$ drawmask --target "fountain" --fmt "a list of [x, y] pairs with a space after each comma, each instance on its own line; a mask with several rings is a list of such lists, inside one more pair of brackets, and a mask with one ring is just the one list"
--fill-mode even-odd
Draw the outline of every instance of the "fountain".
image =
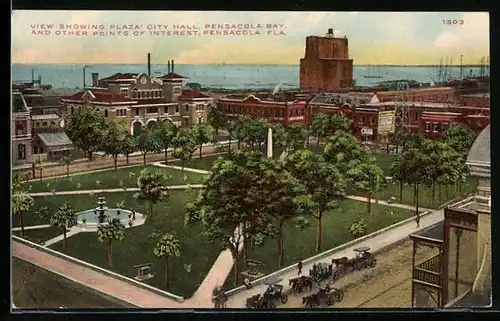
[[[99, 225], [106, 224], [108, 220], [118, 218], [122, 224], [128, 227], [133, 227], [128, 223], [131, 221], [131, 217], [137, 218], [137, 220], [134, 220], [134, 226], [142, 225], [145, 219], [143, 215], [134, 211], [136, 210], [130, 210], [115, 208], [108, 208], [106, 205], [106, 199], [102, 196], [98, 196], [97, 207], [91, 209], [76, 213], [77, 221], [77, 226], [84, 227], [86, 231], [91, 231], [97, 229]], [[123, 213], [125, 215], [120, 215], [119, 213]]]

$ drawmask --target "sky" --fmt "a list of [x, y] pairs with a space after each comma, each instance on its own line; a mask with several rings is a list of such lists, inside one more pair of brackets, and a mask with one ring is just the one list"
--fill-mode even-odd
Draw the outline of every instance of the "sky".
[[[462, 54], [464, 64], [479, 64], [482, 57], [489, 56], [489, 14], [480, 12], [258, 12], [188, 11], [50, 11], [18, 10], [12, 12], [12, 62], [46, 64], [85, 63], [93, 64], [106, 63], [145, 63], [148, 51], [153, 64], [166, 64], [170, 58], [178, 64], [270, 64], [297, 65], [305, 53], [305, 37], [310, 36], [324, 36], [329, 28], [333, 28], [336, 36], [347, 37], [349, 41], [349, 54], [356, 64], [438, 64], [447, 57], [458, 65]], [[101, 26], [104, 30], [88, 30], [86, 35], [65, 35], [61, 33], [72, 31], [64, 26], [83, 24]], [[157, 26], [156, 31], [172, 32], [181, 25], [188, 26], [198, 35], [150, 35], [152, 25]], [[230, 28], [224, 30], [250, 33], [246, 35], [212, 35], [208, 33], [223, 30], [206, 26], [213, 24], [228, 24]], [[109, 35], [111, 25], [129, 32], [128, 36]], [[41, 29], [41, 24], [54, 25], [49, 29]], [[266, 28], [269, 24], [278, 26], [271, 29]], [[99, 32], [109, 33], [101, 36]]]

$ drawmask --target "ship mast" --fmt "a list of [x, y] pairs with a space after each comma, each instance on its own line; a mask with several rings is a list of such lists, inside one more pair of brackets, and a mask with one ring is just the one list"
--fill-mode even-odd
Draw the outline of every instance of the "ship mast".
[[460, 79], [463, 79], [463, 55], [461, 55], [460, 58]]
[[442, 72], [443, 64], [443, 60], [441, 57], [438, 73], [438, 82], [441, 83], [442, 83]]
[[446, 56], [445, 60], [445, 64], [444, 68], [443, 77], [444, 82], [446, 82], [448, 79], [448, 56]]
[[480, 66], [480, 78], [483, 78], [484, 74], [484, 57], [481, 57]]

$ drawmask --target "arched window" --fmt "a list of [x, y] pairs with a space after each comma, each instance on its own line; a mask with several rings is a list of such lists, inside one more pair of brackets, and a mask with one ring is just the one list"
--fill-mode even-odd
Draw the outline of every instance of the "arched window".
[[108, 111], [106, 108], [104, 112], [104, 117], [107, 118], [108, 116]]
[[17, 147], [17, 158], [21, 160], [22, 158], [22, 160], [26, 159], [26, 145], [24, 144], [19, 144]]
[[74, 106], [71, 106], [70, 109], [71, 114], [75, 113], [74, 112]]

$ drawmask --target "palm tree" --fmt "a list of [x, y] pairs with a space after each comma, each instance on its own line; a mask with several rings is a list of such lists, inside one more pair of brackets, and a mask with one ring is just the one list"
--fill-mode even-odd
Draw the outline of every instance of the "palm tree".
[[73, 161], [72, 160], [69, 156], [65, 156], [60, 160], [61, 164], [62, 164], [66, 166], [66, 177], [69, 177], [69, 167], [70, 165]]
[[161, 171], [151, 172], [144, 168], [141, 172], [137, 182], [140, 191], [134, 194], [134, 198], [136, 198], [139, 202], [147, 204], [147, 214], [151, 215], [153, 211], [153, 205], [158, 202], [166, 200], [168, 197], [168, 189], [163, 184], [167, 178], [165, 174]]
[[165, 284], [167, 287], [168, 283], [168, 268], [169, 258], [172, 256], [180, 257], [180, 242], [178, 238], [174, 235], [169, 233], [165, 233], [161, 235], [153, 233], [153, 237], [158, 240], [153, 250], [154, 255], [159, 259], [164, 258], [165, 260], [165, 271], [164, 269]]
[[113, 219], [108, 221], [108, 223], [99, 225], [98, 228], [97, 234], [99, 242], [107, 242], [108, 246], [108, 264], [111, 268], [112, 264], [112, 241], [119, 241], [123, 240], [125, 227], [117, 217]]
[[23, 213], [24, 213], [30, 210], [34, 205], [34, 200], [30, 195], [25, 192], [19, 192], [12, 195], [12, 214], [17, 215], [19, 215], [19, 221], [21, 229], [21, 237], [24, 237], [24, 230]]
[[69, 202], [65, 202], [50, 219], [50, 225], [58, 228], [62, 229], [63, 233], [63, 249], [66, 250], [67, 246], [67, 238], [66, 234], [68, 229], [76, 225], [77, 223], [75, 213], [76, 215], [76, 210], [71, 206]]

